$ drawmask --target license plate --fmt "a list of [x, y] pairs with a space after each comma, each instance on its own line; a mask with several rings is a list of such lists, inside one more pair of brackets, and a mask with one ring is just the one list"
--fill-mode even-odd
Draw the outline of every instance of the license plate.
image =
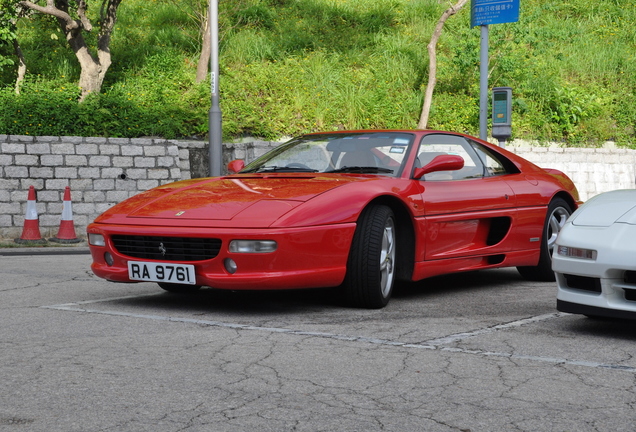
[[128, 261], [128, 268], [129, 278], [132, 280], [158, 282], [185, 284], [196, 285], [195, 269], [194, 265], [180, 264], [173, 264], [149, 262], [140, 262]]

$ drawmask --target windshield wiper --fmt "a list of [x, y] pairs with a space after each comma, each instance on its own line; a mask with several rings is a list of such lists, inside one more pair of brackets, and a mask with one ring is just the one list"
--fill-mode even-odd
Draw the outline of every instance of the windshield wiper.
[[346, 166], [335, 170], [325, 171], [328, 173], [393, 173], [395, 170], [382, 167], [360, 166]]
[[318, 170], [309, 168], [297, 167], [268, 166], [263, 166], [247, 171], [243, 172], [250, 173], [257, 173], [278, 172], [307, 172], [312, 173], [320, 171]]

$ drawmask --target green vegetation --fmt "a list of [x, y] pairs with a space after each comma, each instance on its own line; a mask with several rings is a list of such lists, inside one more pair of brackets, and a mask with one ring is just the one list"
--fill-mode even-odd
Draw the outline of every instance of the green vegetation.
[[[220, 1], [221, 39], [221, 102], [225, 140], [247, 135], [271, 139], [312, 131], [357, 128], [415, 128], [418, 122], [428, 70], [427, 44], [436, 21], [449, 3], [433, 0], [224, 0]], [[37, 16], [20, 20], [18, 35], [29, 71], [20, 96], [14, 94], [15, 70], [5, 64], [0, 71], [0, 133], [42, 135], [205, 137], [208, 125], [209, 83], [195, 84], [194, 79], [200, 45], [198, 23], [192, 17], [197, 0], [124, 0], [119, 9], [119, 17], [111, 47], [114, 60], [100, 95], [91, 95], [83, 104], [77, 104], [79, 70], [74, 57], [53, 22]], [[595, 145], [610, 139], [624, 145], [636, 144], [636, 10], [632, 0], [522, 0], [520, 22], [490, 26], [491, 86], [511, 86], [514, 92], [513, 131], [515, 138], [563, 141], [571, 145]], [[479, 74], [479, 29], [469, 27], [469, 7], [448, 20], [438, 47], [438, 78], [429, 127], [478, 134]]]
[[5, 66], [12, 65], [14, 64], [11, 54], [7, 54], [13, 46], [13, 41], [16, 36], [13, 21], [16, 15], [15, 5], [2, 2], [0, 5], [0, 69]]

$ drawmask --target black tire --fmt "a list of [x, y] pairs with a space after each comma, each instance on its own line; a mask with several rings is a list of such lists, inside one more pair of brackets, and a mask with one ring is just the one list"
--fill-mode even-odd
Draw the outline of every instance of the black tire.
[[202, 287], [199, 285], [180, 284], [166, 283], [157, 283], [161, 288], [167, 291], [172, 293], [185, 294], [192, 293], [197, 291]]
[[556, 198], [551, 201], [548, 207], [541, 240], [541, 249], [539, 262], [537, 266], [529, 266], [517, 267], [520, 274], [526, 279], [536, 281], [555, 281], [555, 276], [552, 267], [552, 255], [557, 235], [563, 227], [567, 219], [571, 215], [572, 210], [569, 204], [561, 198]]
[[397, 241], [395, 217], [393, 211], [386, 205], [372, 205], [365, 209], [359, 219], [352, 243], [348, 261], [347, 272], [344, 288], [347, 301], [351, 306], [372, 309], [382, 308], [389, 303], [396, 277], [396, 269], [395, 265]]

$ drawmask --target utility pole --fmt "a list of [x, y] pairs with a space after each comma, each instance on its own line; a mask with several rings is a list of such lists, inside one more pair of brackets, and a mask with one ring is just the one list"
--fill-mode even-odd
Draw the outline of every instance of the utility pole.
[[219, 57], [218, 34], [218, 0], [209, 0], [209, 13], [211, 38], [210, 42], [211, 46], [211, 54], [210, 58], [211, 66], [211, 105], [209, 113], [209, 176], [220, 176], [223, 162], [222, 135], [222, 115], [219, 102]]

